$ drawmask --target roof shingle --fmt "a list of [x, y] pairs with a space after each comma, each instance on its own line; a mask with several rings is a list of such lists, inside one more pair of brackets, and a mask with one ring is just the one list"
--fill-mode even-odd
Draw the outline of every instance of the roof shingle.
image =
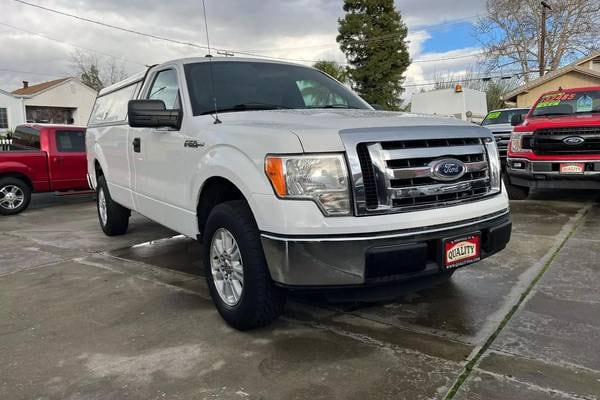
[[17, 95], [33, 95], [37, 93], [59, 84], [71, 78], [63, 78], [60, 79], [44, 82], [34, 85], [29, 86], [26, 88], [21, 88], [13, 91], [12, 94]]

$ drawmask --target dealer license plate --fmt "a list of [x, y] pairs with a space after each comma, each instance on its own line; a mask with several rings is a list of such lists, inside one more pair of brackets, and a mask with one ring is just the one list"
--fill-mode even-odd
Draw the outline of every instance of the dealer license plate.
[[561, 163], [560, 166], [560, 173], [563, 174], [584, 174], [585, 170], [585, 164], [583, 163]]
[[458, 238], [448, 239], [444, 241], [444, 264], [445, 268], [449, 269], [461, 267], [478, 261], [481, 259], [481, 233], [474, 233]]

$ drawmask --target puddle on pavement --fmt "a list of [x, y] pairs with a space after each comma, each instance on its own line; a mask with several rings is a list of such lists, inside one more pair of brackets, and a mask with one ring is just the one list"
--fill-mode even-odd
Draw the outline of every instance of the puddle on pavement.
[[170, 238], [161, 239], [140, 244], [130, 247], [109, 252], [108, 254], [129, 260], [136, 261], [155, 266], [196, 275], [204, 275], [201, 251], [201, 247], [198, 242], [182, 235], [178, 235]]

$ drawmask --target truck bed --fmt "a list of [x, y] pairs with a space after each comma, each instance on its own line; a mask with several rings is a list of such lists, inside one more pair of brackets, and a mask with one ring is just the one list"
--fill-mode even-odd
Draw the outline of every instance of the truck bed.
[[10, 145], [8, 146], [0, 146], [0, 174], [9, 171], [15, 171], [28, 177], [31, 181], [34, 191], [39, 192], [45, 192], [50, 190], [48, 170], [48, 157], [47, 153], [42, 151], [29, 149], [21, 146]]

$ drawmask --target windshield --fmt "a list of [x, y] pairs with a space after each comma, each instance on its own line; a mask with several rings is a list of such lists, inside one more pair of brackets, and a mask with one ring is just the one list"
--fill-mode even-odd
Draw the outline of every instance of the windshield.
[[600, 112], [600, 90], [584, 91], [573, 93], [555, 93], [546, 95], [541, 98], [536, 105], [531, 115], [536, 116], [569, 115]]
[[488, 114], [482, 122], [482, 126], [502, 124], [510, 124], [513, 116], [518, 114], [525, 116], [529, 111], [529, 109], [519, 109], [517, 110], [507, 110], [493, 111]]
[[271, 63], [214, 61], [212, 65], [214, 88], [214, 96], [211, 81], [211, 63], [207, 62], [194, 63], [185, 65], [185, 73], [194, 115], [201, 115], [215, 112], [215, 96], [218, 110], [222, 112], [274, 109], [350, 108], [370, 109], [369, 105], [346, 87], [317, 70], [296, 66]]

